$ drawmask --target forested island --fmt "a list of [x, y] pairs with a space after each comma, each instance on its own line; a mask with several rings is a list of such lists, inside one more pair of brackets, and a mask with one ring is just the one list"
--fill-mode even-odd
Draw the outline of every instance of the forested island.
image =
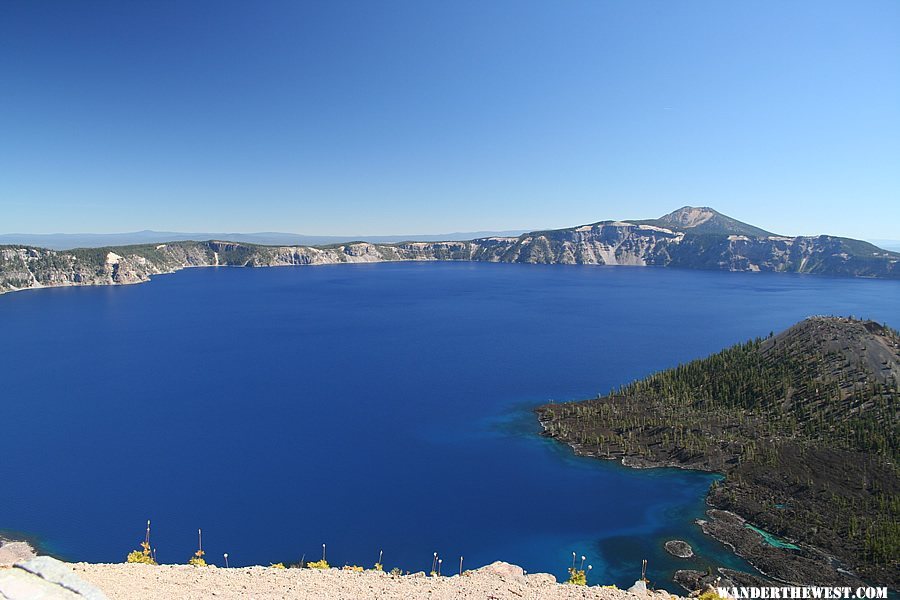
[[129, 246], [59, 250], [13, 245], [0, 246], [0, 292], [55, 286], [128, 284], [148, 281], [152, 275], [169, 273], [188, 267], [213, 266], [235, 266], [248, 267], [404, 261], [474, 261], [543, 264], [573, 264], [651, 266], [730, 271], [767, 271], [899, 279], [900, 275], [900, 253], [886, 251], [866, 242], [828, 235], [791, 237], [777, 235], [721, 214], [709, 208], [685, 207], [654, 220], [606, 221], [566, 229], [530, 232], [516, 237], [489, 237], [466, 241], [373, 243], [363, 241], [319, 246], [268, 246], [217, 240], [166, 242]]
[[[726, 476], [712, 485], [708, 495], [708, 518], [699, 523], [705, 532], [726, 543], [766, 575], [776, 580], [806, 585], [855, 584], [862, 580], [896, 587], [900, 581], [900, 475], [897, 464], [900, 436], [897, 419], [900, 406], [900, 334], [883, 324], [851, 318], [811, 317], [779, 334], [739, 344], [711, 356], [657, 373], [592, 400], [541, 406], [537, 412], [547, 435], [572, 446], [578, 455], [620, 460], [633, 468], [671, 466], [717, 472]], [[680, 573], [686, 579], [700, 579], [697, 572]], [[722, 569], [722, 575], [741, 576]]]

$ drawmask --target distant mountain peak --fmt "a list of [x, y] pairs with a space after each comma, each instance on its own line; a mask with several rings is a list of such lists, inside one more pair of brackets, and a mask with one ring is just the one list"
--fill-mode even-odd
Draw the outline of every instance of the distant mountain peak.
[[720, 214], [712, 208], [706, 207], [702, 207], [684, 206], [670, 213], [660, 217], [659, 221], [680, 225], [685, 228], [692, 228], [707, 222], [711, 219]]
[[762, 229], [734, 219], [709, 207], [684, 206], [655, 220], [641, 222], [658, 225], [696, 234], [711, 234], [740, 235], [763, 238], [773, 236], [771, 232]]

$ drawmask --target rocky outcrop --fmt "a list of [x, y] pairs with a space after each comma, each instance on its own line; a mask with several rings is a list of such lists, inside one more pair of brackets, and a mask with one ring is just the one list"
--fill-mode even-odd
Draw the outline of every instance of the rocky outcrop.
[[22, 541], [13, 541], [0, 538], [0, 567], [8, 566], [27, 560], [36, 556], [34, 549], [29, 543]]
[[0, 570], [0, 599], [5, 600], [108, 600], [106, 595], [98, 588], [82, 579], [62, 562], [47, 556], [40, 556], [17, 564], [12, 568]]
[[863, 585], [862, 581], [850, 573], [836, 566], [834, 558], [813, 547], [803, 544], [789, 550], [771, 545], [755, 530], [749, 527], [745, 519], [729, 511], [713, 509], [707, 511], [708, 519], [697, 520], [703, 532], [719, 540], [733, 548], [735, 553], [744, 558], [762, 573], [776, 580], [796, 585], [806, 585], [810, 582], [815, 582], [820, 585], [843, 586], [853, 587]]
[[681, 558], [689, 558], [694, 555], [693, 550], [689, 544], [681, 540], [670, 540], [664, 543], [666, 551], [675, 556]]

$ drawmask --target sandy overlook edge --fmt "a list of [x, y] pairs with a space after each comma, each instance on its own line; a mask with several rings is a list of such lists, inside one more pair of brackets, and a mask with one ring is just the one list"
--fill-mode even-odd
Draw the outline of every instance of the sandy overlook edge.
[[175, 565], [63, 563], [47, 557], [38, 558], [0, 568], [0, 597], [21, 600], [34, 597], [78, 600], [156, 600], [214, 598], [228, 600], [246, 599], [351, 600], [449, 599], [510, 600], [527, 599], [672, 600], [680, 598], [665, 591], [648, 590], [643, 582], [637, 582], [633, 588], [622, 590], [612, 586], [583, 586], [558, 583], [550, 574], [526, 574], [519, 566], [498, 562], [460, 575], [429, 577], [422, 572], [405, 575], [397, 575], [371, 570], [361, 572], [343, 569], [277, 568], [260, 566], [227, 568]]
[[[5, 540], [0, 549], [7, 553], [0, 555], [0, 598], [9, 598], [9, 576], [15, 575], [22, 581], [26, 572], [42, 572], [29, 564], [42, 564], [44, 580], [48, 579], [46, 571], [53, 571], [53, 577], [86, 582], [86, 588], [95, 587], [110, 600], [154, 600], [214, 598], [227, 600], [251, 598], [258, 599], [384, 600], [421, 598], [442, 599], [514, 600], [525, 599], [674, 600], [680, 598], [664, 590], [648, 590], [643, 582], [637, 582], [629, 591], [602, 585], [583, 586], [558, 583], [554, 576], [546, 573], [527, 574], [521, 567], [500, 561], [455, 575], [429, 577], [423, 572], [401, 575], [375, 570], [357, 571], [339, 568], [319, 569], [279, 568], [259, 566], [224, 568], [213, 565], [202, 567], [183, 564], [152, 565], [135, 563], [64, 563], [46, 556], [38, 556], [28, 543]], [[29, 588], [22, 596], [11, 595], [12, 600], [31, 597]], [[95, 598], [89, 594], [84, 599]]]
[[102, 589], [112, 600], [190, 598], [287, 598], [333, 600], [356, 599], [376, 599], [383, 600], [421, 598], [444, 599], [479, 599], [492, 598], [496, 600], [596, 598], [606, 600], [668, 600], [676, 597], [664, 591], [638, 591], [634, 593], [610, 587], [593, 586], [587, 587], [556, 583], [554, 576], [543, 574], [524, 574], [518, 566], [498, 562], [462, 576], [428, 577], [423, 573], [399, 576], [377, 571], [355, 572], [338, 569], [279, 569], [267, 567], [249, 567], [225, 569], [212, 567], [201, 568], [184, 565], [94, 564], [79, 563], [72, 566], [76, 574]]

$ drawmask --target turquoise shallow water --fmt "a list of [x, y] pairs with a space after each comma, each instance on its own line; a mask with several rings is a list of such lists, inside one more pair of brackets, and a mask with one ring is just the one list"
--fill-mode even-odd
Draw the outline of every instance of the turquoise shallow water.
[[746, 527], [758, 533], [762, 536], [766, 543], [774, 547], [789, 549], [799, 549], [799, 547], [757, 527], [747, 524]]
[[[192, 269], [139, 286], [41, 290], [0, 296], [3, 459], [0, 528], [27, 532], [64, 557], [96, 561], [118, 561], [142, 539], [145, 519], [153, 518], [153, 541], [162, 562], [183, 562], [193, 553], [197, 527], [203, 527], [206, 557], [217, 563], [226, 551], [232, 565], [316, 558], [326, 542], [331, 563], [371, 565], [383, 548], [385, 566], [428, 571], [435, 550], [455, 569], [462, 554], [467, 569], [500, 559], [563, 576], [574, 550], [594, 566], [591, 582], [631, 584], [648, 558], [650, 579], [663, 584], [676, 567], [705, 565], [703, 556], [739, 567], [743, 564], [691, 523], [704, 512], [703, 498], [712, 475], [674, 470], [631, 471], [616, 464], [574, 457], [569, 449], [540, 437], [530, 408], [545, 401], [584, 398], [652, 372], [785, 327], [811, 313], [866, 315], [895, 325], [900, 311], [900, 283], [766, 274], [731, 274], [654, 269], [440, 263], [253, 269]], [[686, 539], [702, 557], [685, 562], [666, 555], [661, 543], [670, 538]]]

